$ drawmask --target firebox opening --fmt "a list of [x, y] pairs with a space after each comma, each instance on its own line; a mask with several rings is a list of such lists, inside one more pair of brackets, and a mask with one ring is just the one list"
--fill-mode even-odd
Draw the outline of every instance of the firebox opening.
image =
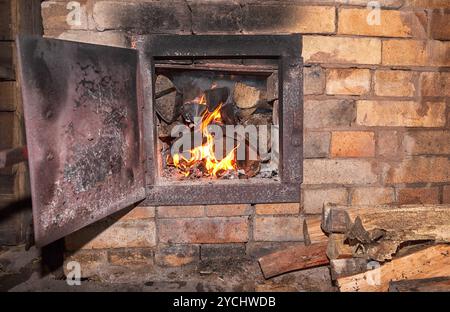
[[242, 180], [273, 182], [279, 182], [279, 88], [278, 59], [183, 59], [155, 61], [154, 104], [156, 119], [158, 166], [158, 178], [161, 183], [214, 181], [220, 183]]

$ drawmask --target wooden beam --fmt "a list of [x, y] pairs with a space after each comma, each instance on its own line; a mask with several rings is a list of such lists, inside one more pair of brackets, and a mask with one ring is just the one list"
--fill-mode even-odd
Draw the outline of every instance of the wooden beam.
[[327, 242], [322, 242], [322, 243], [318, 243], [307, 246], [294, 246], [262, 257], [258, 259], [263, 274], [266, 279], [285, 273], [298, 270], [319, 266], [326, 265], [329, 263], [326, 253]]
[[13, 13], [12, 0], [0, 0], [0, 40], [13, 40], [14, 36], [13, 29]]
[[14, 42], [0, 42], [0, 80], [15, 80], [15, 72], [14, 51]]
[[362, 273], [342, 278], [338, 278], [336, 282], [340, 290], [344, 292], [363, 292], [374, 291], [379, 292], [388, 291], [390, 282], [407, 279], [414, 279], [431, 278], [443, 276], [450, 276], [450, 245], [444, 244], [432, 246], [406, 256], [398, 258], [386, 263], [378, 268]]

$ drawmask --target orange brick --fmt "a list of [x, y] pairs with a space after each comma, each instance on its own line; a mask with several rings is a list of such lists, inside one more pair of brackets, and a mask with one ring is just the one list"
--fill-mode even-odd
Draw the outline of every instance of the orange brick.
[[189, 217], [200, 217], [204, 216], [204, 212], [205, 210], [204, 206], [198, 205], [194, 205], [196, 206], [163, 206], [157, 207], [157, 216], [160, 218], [168, 218]]
[[206, 206], [206, 215], [209, 216], [240, 216], [249, 215], [251, 211], [251, 205], [249, 204], [237, 204], [233, 205], [210, 205]]
[[419, 103], [411, 101], [369, 101], [364, 100], [360, 101], [357, 101], [357, 124], [365, 126], [385, 126], [408, 127], [443, 127], [446, 122], [446, 106], [445, 102], [429, 102]]
[[385, 183], [391, 184], [410, 183], [428, 183], [450, 182], [450, 159], [447, 157], [425, 157], [419, 156], [405, 159], [398, 163], [386, 164], [384, 170], [384, 177]]
[[221, 243], [244, 242], [248, 240], [248, 217], [230, 217], [228, 218], [218, 217], [216, 218], [197, 218], [175, 219], [161, 219], [158, 224], [159, 236], [159, 241], [165, 243], [173, 244], [178, 243], [191, 243], [195, 244], [204, 243]]
[[380, 39], [374, 38], [356, 38], [342, 37], [320, 36], [303, 36], [303, 56], [306, 63], [332, 63], [355, 64], [380, 64], [381, 60], [381, 43]]
[[298, 217], [256, 217], [254, 225], [254, 241], [299, 241], [303, 240], [302, 228], [303, 226], [303, 220]]
[[413, 66], [450, 66], [450, 57], [448, 57], [450, 52], [450, 42], [446, 41], [430, 40], [426, 41], [422, 40], [408, 40], [393, 39], [389, 40], [384, 40], [382, 47], [382, 65]]
[[413, 72], [409, 71], [393, 70], [380, 70], [376, 71], [374, 79], [375, 85], [375, 94], [379, 96], [407, 97], [411, 97], [415, 95], [415, 90], [414, 77]]
[[370, 71], [367, 69], [331, 69], [327, 70], [326, 83], [326, 93], [329, 95], [361, 95], [366, 94], [370, 91], [371, 77]]
[[165, 267], [178, 267], [192, 263], [198, 261], [200, 253], [199, 250], [199, 246], [195, 245], [160, 245], [155, 253], [155, 262], [159, 265]]
[[389, 204], [395, 202], [394, 196], [394, 192], [393, 188], [381, 187], [363, 187], [354, 189], [352, 193], [351, 204], [354, 205], [374, 205]]
[[434, 10], [431, 14], [431, 18], [430, 31], [432, 39], [443, 40], [450, 40], [450, 9], [444, 10]]
[[280, 203], [276, 204], [255, 204], [256, 214], [263, 215], [267, 215], [288, 214], [298, 214], [300, 209], [300, 207], [299, 203]]
[[375, 145], [374, 134], [373, 132], [353, 131], [341, 131], [337, 132], [332, 132], [331, 145], [331, 157], [370, 157], [374, 156], [375, 152]]
[[138, 206], [129, 211], [129, 212], [120, 219], [121, 221], [130, 220], [143, 219], [154, 218], [155, 216], [155, 207], [151, 206]]
[[379, 25], [373, 23], [369, 24], [372, 8], [344, 8], [339, 10], [339, 17], [338, 34], [371, 36], [394, 37], [414, 37], [425, 38], [427, 31], [427, 20], [425, 12], [402, 11], [394, 10], [380, 10], [380, 21]]
[[397, 190], [397, 196], [399, 204], [439, 204], [439, 189], [436, 187], [432, 188], [402, 188]]
[[424, 72], [426, 73], [421, 73], [420, 78], [420, 87], [422, 96], [450, 96], [450, 72]]

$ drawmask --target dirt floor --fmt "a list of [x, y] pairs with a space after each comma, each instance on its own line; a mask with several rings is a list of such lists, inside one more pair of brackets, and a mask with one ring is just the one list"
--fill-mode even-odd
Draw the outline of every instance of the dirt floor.
[[39, 250], [32, 248], [27, 252], [23, 246], [16, 247], [0, 247], [0, 291], [26, 292], [31, 291], [135, 291], [142, 292], [165, 291], [183, 291], [196, 292], [219, 291], [335, 291], [331, 283], [328, 267], [323, 267], [285, 274], [268, 280], [264, 280], [257, 262], [253, 260], [215, 260], [203, 261], [196, 265], [190, 265], [179, 268], [165, 268], [155, 267], [151, 269], [144, 267], [105, 266], [99, 270], [95, 277], [82, 280], [80, 286], [69, 286], [66, 281], [61, 268], [49, 273], [43, 273], [43, 266]]

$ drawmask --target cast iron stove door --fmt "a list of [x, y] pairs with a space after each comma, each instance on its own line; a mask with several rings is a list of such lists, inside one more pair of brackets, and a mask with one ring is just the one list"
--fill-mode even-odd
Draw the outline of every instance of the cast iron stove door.
[[36, 245], [42, 246], [145, 198], [143, 152], [141, 120], [138, 68], [138, 53], [134, 50], [109, 47], [33, 37], [22, 37], [18, 42], [23, 98], [31, 180], [35, 235]]

